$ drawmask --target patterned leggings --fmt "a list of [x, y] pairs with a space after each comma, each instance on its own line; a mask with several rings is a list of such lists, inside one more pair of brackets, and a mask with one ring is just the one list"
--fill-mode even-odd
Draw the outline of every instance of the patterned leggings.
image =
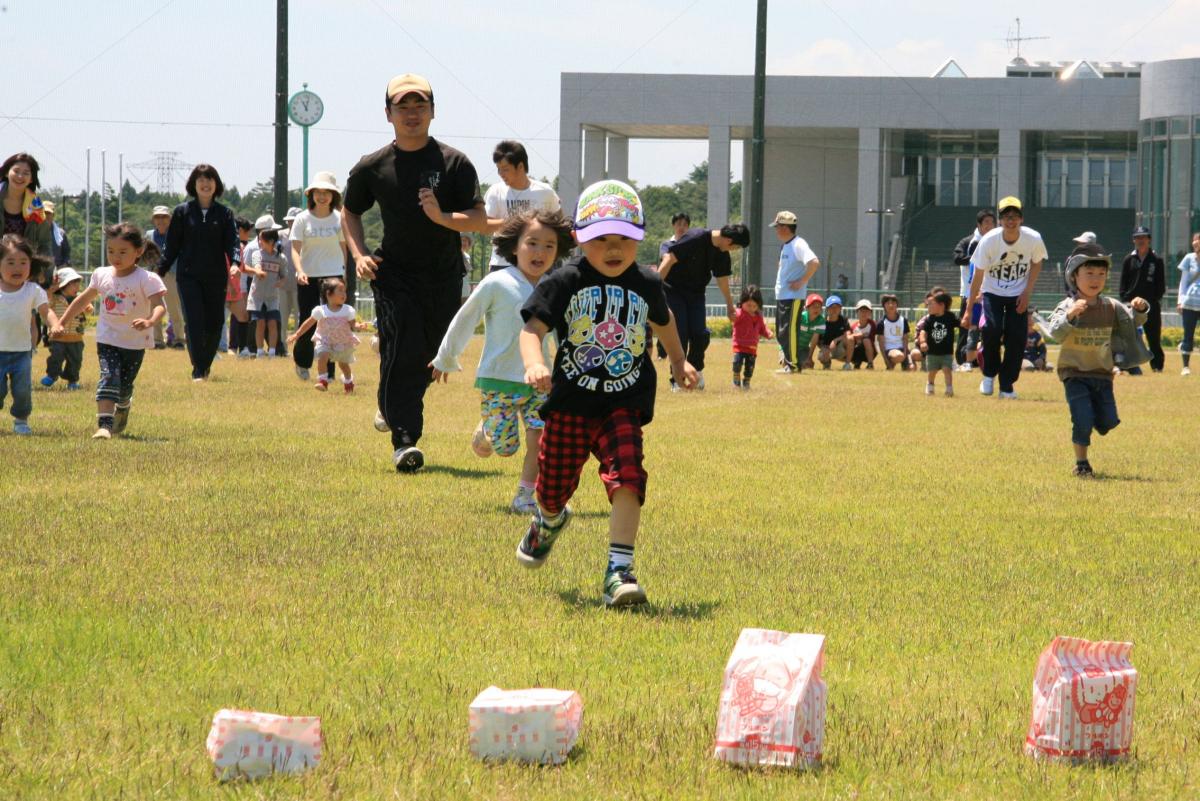
[[493, 391], [483, 391], [481, 399], [481, 414], [484, 430], [496, 454], [500, 456], [511, 456], [519, 450], [521, 439], [521, 421], [528, 430], [542, 430], [545, 424], [539, 414], [547, 396], [541, 393], [526, 395]]
[[100, 374], [95, 397], [96, 401], [109, 400], [123, 406], [129, 403], [133, 396], [134, 382], [141, 367], [145, 351], [122, 348], [98, 342], [97, 350], [100, 366]]
[[740, 352], [735, 352], [733, 356], [733, 375], [735, 383], [740, 382], [749, 383], [754, 373], [756, 362], [756, 354], [752, 354]]

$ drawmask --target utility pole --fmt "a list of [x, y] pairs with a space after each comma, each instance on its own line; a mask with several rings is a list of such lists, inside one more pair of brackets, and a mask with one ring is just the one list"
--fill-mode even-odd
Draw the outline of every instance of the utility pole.
[[288, 0], [277, 0], [276, 67], [275, 114], [275, 165], [273, 185], [274, 193], [274, 215], [276, 219], [282, 219], [288, 207], [288, 155], [287, 151], [288, 143], [287, 95], [288, 79]]
[[[763, 186], [765, 135], [765, 72], [767, 17], [768, 0], [758, 0], [755, 55], [754, 94], [751, 166], [751, 186], [749, 226], [751, 240], [748, 251], [749, 263], [745, 283], [761, 284], [763, 242]], [[710, 175], [708, 180], [713, 180], [714, 176]]]

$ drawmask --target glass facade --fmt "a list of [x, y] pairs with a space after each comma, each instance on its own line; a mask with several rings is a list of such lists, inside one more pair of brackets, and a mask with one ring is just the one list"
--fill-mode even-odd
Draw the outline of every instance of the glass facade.
[[928, 204], [979, 208], [994, 205], [996, 198], [996, 159], [998, 151], [998, 135], [996, 131], [908, 131], [903, 132], [903, 155], [900, 161], [900, 175], [914, 178], [915, 196], [913, 200], [918, 207]]
[[1137, 205], [1137, 169], [1138, 157], [1134, 133], [1032, 133], [1028, 139], [1028, 151], [1033, 160], [1032, 182], [1036, 188], [1034, 195], [1039, 206], [1050, 208], [1081, 208], [1134, 209]]
[[1177, 260], [1190, 250], [1191, 233], [1200, 226], [1200, 117], [1174, 117], [1142, 121], [1139, 151], [1142, 161], [1138, 218], [1141, 223], [1149, 228], [1157, 251], [1170, 260]]

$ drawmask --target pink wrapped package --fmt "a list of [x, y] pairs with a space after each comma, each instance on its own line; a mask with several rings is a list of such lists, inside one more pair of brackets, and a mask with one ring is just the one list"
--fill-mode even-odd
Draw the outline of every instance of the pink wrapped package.
[[1129, 660], [1132, 642], [1095, 642], [1071, 637], [1056, 637], [1040, 656], [1034, 677], [1032, 714], [1025, 747], [1026, 753], [1038, 757], [1075, 762], [1120, 760], [1128, 757], [1132, 736], [1134, 704], [1138, 673]]
[[256, 780], [274, 773], [299, 773], [317, 764], [321, 758], [323, 742], [319, 717], [291, 717], [244, 710], [222, 709], [215, 714], [206, 744], [207, 751], [213, 760], [218, 779], [227, 780], [242, 777]]
[[742, 630], [725, 669], [715, 741], [715, 758], [742, 765], [771, 765], [803, 768], [815, 766], [821, 760], [827, 693], [822, 678], [824, 636], [815, 634], [792, 634], [771, 630], [746, 628]]
[[580, 696], [574, 691], [541, 688], [506, 691], [493, 686], [482, 691], [472, 702], [469, 709], [470, 750], [475, 756], [482, 759], [513, 760], [546, 764], [561, 764], [566, 760], [578, 737], [582, 722], [583, 706]]

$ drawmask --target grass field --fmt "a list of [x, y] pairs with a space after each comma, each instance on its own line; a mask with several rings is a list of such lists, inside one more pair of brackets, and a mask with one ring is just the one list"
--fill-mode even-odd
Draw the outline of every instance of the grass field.
[[[512, 556], [525, 522], [507, 513], [519, 463], [473, 457], [468, 442], [479, 409], [469, 373], [427, 395], [426, 471], [411, 477], [393, 472], [387, 437], [372, 430], [376, 359], [361, 347], [358, 395], [319, 394], [296, 380], [288, 363], [217, 362], [211, 383], [193, 385], [181, 352], [147, 353], [127, 438], [93, 443], [95, 352], [89, 340], [82, 393], [36, 391], [32, 438], [0, 433], [5, 502], [0, 544], [0, 799], [423, 798], [1195, 798], [1200, 792], [1199, 462], [1200, 384], [1179, 377], [1176, 353], [1162, 375], [1117, 381], [1123, 424], [1092, 450], [1100, 481], [1072, 479], [1068, 411], [1054, 374], [1024, 375], [1016, 404], [977, 395], [978, 374], [958, 377], [958, 398], [923, 397], [921, 377], [887, 372], [772, 374], [775, 345], [763, 345], [754, 391], [740, 394], [727, 385], [728, 341], [714, 341], [704, 394], [659, 394], [658, 418], [645, 430], [650, 487], [636, 563], [651, 604], [634, 614], [602, 610], [600, 584], [606, 553], [606, 502], [592, 463], [573, 504], [578, 516], [543, 570], [528, 572]], [[730, 769], [710, 757], [723, 667], [739, 631], [747, 625], [826, 634], [829, 702], [824, 768], [812, 773]], [[1133, 640], [1139, 683], [1132, 763], [1110, 768], [1047, 767], [1022, 755], [1036, 657], [1055, 634]], [[584, 732], [570, 762], [558, 769], [481, 764], [467, 750], [467, 705], [487, 685], [576, 688], [585, 700]], [[322, 716], [327, 742], [323, 764], [304, 777], [217, 785], [203, 746], [213, 712], [227, 706]]]

